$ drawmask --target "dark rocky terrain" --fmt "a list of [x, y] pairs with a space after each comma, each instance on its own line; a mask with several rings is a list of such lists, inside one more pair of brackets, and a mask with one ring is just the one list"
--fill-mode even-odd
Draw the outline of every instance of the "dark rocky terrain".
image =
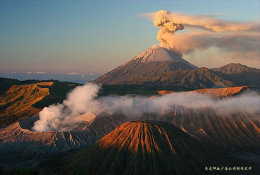
[[124, 122], [126, 118], [122, 116], [111, 116], [107, 114], [101, 114], [91, 121], [85, 124], [85, 126], [80, 130], [76, 130], [64, 132], [48, 131], [32, 131], [31, 129], [35, 121], [38, 120], [37, 117], [32, 117], [13, 124], [5, 128], [0, 130], [0, 165], [6, 168], [13, 168], [26, 167], [30, 168], [34, 167], [41, 161], [48, 159], [52, 155], [57, 153], [71, 150], [75, 150], [87, 147], [94, 144], [98, 140], [113, 130], [118, 126]]

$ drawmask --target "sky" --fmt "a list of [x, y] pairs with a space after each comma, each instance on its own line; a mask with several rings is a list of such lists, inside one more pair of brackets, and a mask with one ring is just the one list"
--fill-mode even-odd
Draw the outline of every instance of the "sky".
[[[199, 0], [153, 1], [144, 0], [138, 1], [114, 1], [110, 0], [106, 1], [60, 0], [51, 1], [45, 0], [0, 0], [0, 72], [9, 73], [14, 72], [33, 73], [60, 73], [69, 74], [73, 73], [86, 74], [102, 74], [126, 62], [133, 57], [148, 48], [159, 43], [156, 39], [158, 28], [154, 26], [153, 21], [148, 19], [142, 15], [163, 9], [173, 12], [194, 15], [216, 15], [218, 19], [223, 20], [237, 22], [260, 22], [260, 0], [250, 0], [244, 1], [240, 0], [200, 1]], [[192, 53], [184, 54], [183, 57], [199, 67], [204, 66], [209, 68], [222, 66], [230, 62], [240, 62], [249, 66], [260, 68], [260, 61], [259, 54], [251, 54], [253, 58], [248, 54], [236, 60], [237, 55], [227, 53], [216, 47], [212, 47], [205, 50], [196, 50]], [[258, 40], [255, 44], [259, 44]]]

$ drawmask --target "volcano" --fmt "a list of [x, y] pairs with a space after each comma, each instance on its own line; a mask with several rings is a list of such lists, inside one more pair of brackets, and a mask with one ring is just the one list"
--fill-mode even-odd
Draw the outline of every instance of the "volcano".
[[231, 63], [223, 67], [211, 69], [204, 67], [199, 68], [182, 58], [180, 53], [157, 46], [150, 48], [136, 56], [126, 63], [118, 67], [96, 79], [92, 82], [108, 85], [130, 85], [153, 86], [168, 86], [181, 88], [189, 90], [193, 90], [202, 88], [223, 87], [246, 86], [253, 86], [260, 87], [260, 69], [251, 68], [244, 65]]
[[[182, 131], [173, 125], [164, 122], [146, 121], [130, 121], [125, 123], [101, 139], [88, 149], [61, 155], [54, 158], [47, 162], [43, 167], [48, 171], [56, 169], [58, 173], [67, 174], [71, 173], [94, 174], [112, 174], [116, 175], [145, 174], [155, 174], [160, 175], [167, 174], [203, 174], [205, 171], [205, 167], [214, 164], [215, 166], [223, 164], [228, 165], [232, 164], [232, 160], [225, 156], [217, 149], [209, 149], [200, 144], [200, 142], [186, 133]], [[61, 165], [66, 165], [65, 167]]]
[[136, 56], [126, 63], [122, 65], [100, 77], [93, 81], [97, 83], [108, 84], [141, 84], [150, 81], [144, 78], [151, 77], [158, 77], [165, 73], [173, 71], [190, 70], [198, 68], [182, 58], [180, 54], [166, 49], [161, 47], [154, 47], [150, 48]]
[[106, 114], [100, 114], [94, 118], [90, 121], [88, 121], [82, 126], [71, 131], [33, 131], [32, 128], [35, 121], [38, 120], [38, 116], [33, 117], [14, 123], [6, 128], [0, 129], [0, 162], [1, 166], [8, 168], [19, 167], [30, 167], [45, 159], [54, 154], [61, 152], [70, 150], [74, 150], [87, 147], [94, 144], [98, 140], [122, 124], [126, 120], [121, 116], [113, 116]]

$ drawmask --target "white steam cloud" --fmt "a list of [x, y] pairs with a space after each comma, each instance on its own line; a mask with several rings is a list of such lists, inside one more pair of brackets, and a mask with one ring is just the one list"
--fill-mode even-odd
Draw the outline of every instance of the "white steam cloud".
[[222, 100], [218, 100], [202, 94], [194, 93], [181, 92], [169, 94], [152, 98], [140, 96], [136, 97], [128, 96], [109, 96], [97, 98], [97, 96], [100, 86], [90, 83], [83, 86], [76, 87], [68, 96], [66, 100], [64, 100], [63, 104], [52, 105], [43, 109], [39, 114], [39, 120], [34, 123], [33, 130], [38, 131], [54, 130], [59, 131], [73, 130], [79, 126], [82, 122], [89, 121], [102, 112], [113, 114], [119, 112], [130, 118], [135, 119], [142, 116], [144, 114], [158, 114], [158, 116], [163, 109], [164, 113], [170, 113], [174, 106], [180, 106], [194, 110], [204, 108], [210, 108], [220, 114], [228, 114], [240, 112], [255, 113], [260, 113], [260, 96], [256, 93], [249, 93], [228, 99]]
[[94, 114], [98, 114], [98, 112], [102, 110], [102, 107], [96, 99], [100, 86], [93, 84], [87, 84], [85, 85], [76, 87], [72, 92], [68, 94], [67, 99], [63, 101], [63, 104], [51, 105], [49, 107], [45, 107], [39, 114], [40, 119], [34, 123], [34, 127], [32, 129], [36, 131], [56, 130], [60, 131], [71, 130], [75, 129], [81, 124], [92, 119]]

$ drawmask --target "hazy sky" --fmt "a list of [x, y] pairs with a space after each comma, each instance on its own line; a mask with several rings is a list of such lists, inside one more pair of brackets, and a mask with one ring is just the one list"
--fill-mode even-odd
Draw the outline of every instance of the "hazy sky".
[[[141, 14], [157, 11], [163, 9], [173, 12], [179, 12], [187, 14], [209, 14], [218, 15], [218, 19], [222, 19], [232, 21], [260, 21], [260, 0], [250, 0], [244, 1], [232, 0], [214, 1], [197, 1], [193, 0], [183, 1], [150, 1], [146, 0], [140, 1], [82, 1], [78, 0], [74, 1], [57, 0], [53, 1], [43, 0], [16, 0], [0, 0], [0, 72], [31, 72], [66, 73], [72, 72], [87, 73], [104, 73], [119, 65], [124, 63], [142, 51], [158, 43], [156, 37], [158, 30], [151, 21], [141, 16]], [[211, 57], [221, 51], [215, 48], [211, 48], [201, 55], [205, 58], [200, 61], [201, 56], [199, 51], [193, 54], [194, 58], [187, 54], [186, 59], [199, 66], [216, 67], [235, 60], [230, 59], [219, 61], [216, 56], [212, 62]], [[260, 67], [258, 59], [250, 65], [250, 58], [244, 58], [248, 60], [243, 63], [251, 66]], [[220, 52], [221, 57], [229, 56]]]

